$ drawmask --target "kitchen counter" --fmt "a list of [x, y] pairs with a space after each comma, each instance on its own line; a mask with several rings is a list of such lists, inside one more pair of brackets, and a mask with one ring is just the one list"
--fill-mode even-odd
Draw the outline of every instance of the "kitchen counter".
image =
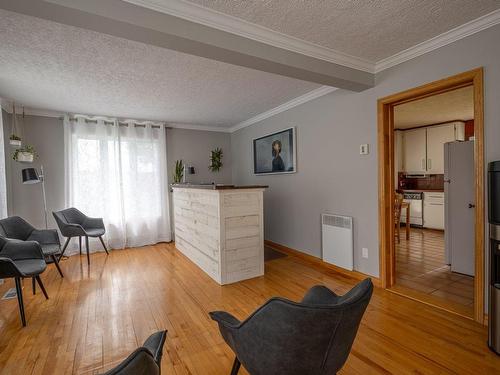
[[240, 186], [228, 184], [193, 184], [187, 183], [185, 184], [171, 184], [172, 188], [200, 189], [213, 190], [229, 190], [250, 189], [254, 189], [269, 188], [265, 185], [244, 185]]
[[175, 247], [219, 284], [223, 285], [264, 275], [263, 193], [266, 187], [262, 186], [249, 186], [179, 184], [172, 185], [173, 191], [174, 223], [175, 233]]
[[410, 192], [408, 193], [415, 192], [444, 192], [444, 189], [400, 189], [399, 191], [406, 192]]

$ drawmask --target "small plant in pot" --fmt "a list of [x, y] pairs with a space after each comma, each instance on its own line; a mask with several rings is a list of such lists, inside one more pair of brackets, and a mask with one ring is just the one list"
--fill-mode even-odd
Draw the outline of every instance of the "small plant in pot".
[[174, 173], [173, 176], [173, 180], [174, 184], [176, 184], [181, 183], [183, 178], [184, 172], [184, 168], [183, 161], [181, 160], [176, 160], [175, 165]]
[[18, 147], [22, 146], [21, 145], [21, 138], [15, 134], [13, 134], [9, 137], [9, 141], [10, 145]]
[[22, 148], [16, 149], [13, 156], [13, 160], [20, 162], [30, 163], [34, 161], [34, 160], [38, 155], [35, 150], [33, 146], [29, 145], [26, 145], [26, 146]]

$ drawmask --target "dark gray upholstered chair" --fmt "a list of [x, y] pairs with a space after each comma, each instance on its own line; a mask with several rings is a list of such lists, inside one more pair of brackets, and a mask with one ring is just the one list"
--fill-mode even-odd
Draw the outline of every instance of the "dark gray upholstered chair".
[[11, 239], [15, 239], [23, 241], [35, 241], [39, 243], [45, 258], [54, 263], [61, 277], [64, 277], [63, 273], [60, 267], [57, 255], [61, 252], [59, 236], [55, 229], [37, 229], [20, 217], [16, 216], [13, 216], [0, 220], [0, 235]]
[[167, 330], [157, 332], [150, 336], [144, 343], [144, 344], [127, 357], [124, 361], [114, 368], [106, 372], [104, 375], [161, 375], [161, 363], [163, 348], [167, 333]]
[[347, 359], [361, 320], [372, 294], [374, 284], [367, 278], [343, 296], [339, 296], [324, 286], [315, 286], [309, 290], [301, 302], [297, 303], [278, 297], [272, 298], [242, 322], [227, 312], [218, 311], [210, 313], [211, 318], [217, 322], [223, 338], [236, 355], [231, 374], [237, 375], [241, 363], [251, 375], [325, 375], [336, 374], [342, 367]]
[[39, 243], [35, 241], [25, 241], [10, 239], [0, 236], [0, 278], [14, 278], [15, 282], [21, 319], [23, 327], [26, 326], [26, 322], [24, 308], [21, 281], [22, 278], [31, 278], [36, 279], [47, 300], [49, 298], [39, 275], [44, 272], [47, 266]]
[[80, 255], [82, 248], [81, 240], [83, 236], [85, 239], [87, 254], [87, 261], [90, 266], [89, 246], [89, 242], [88, 238], [91, 237], [99, 238], [107, 254], [109, 254], [102, 237], [105, 233], [104, 223], [102, 218], [92, 218], [87, 216], [75, 208], [69, 208], [64, 210], [52, 213], [55, 219], [63, 236], [67, 238], [62, 250], [61, 257], [62, 257], [72, 237], [79, 237], [79, 241]]

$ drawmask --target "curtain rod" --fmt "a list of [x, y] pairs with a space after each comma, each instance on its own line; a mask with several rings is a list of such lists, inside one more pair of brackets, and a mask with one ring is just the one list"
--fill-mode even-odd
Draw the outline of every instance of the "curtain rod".
[[[132, 124], [136, 127], [146, 127], [146, 124], [137, 123], [135, 122], [131, 122], [117, 121], [120, 127], [121, 126], [128, 126]], [[84, 118], [83, 121], [86, 123], [92, 123], [97, 124], [98, 120]], [[104, 125], [113, 125], [116, 123], [113, 121], [103, 120]], [[69, 120], [73, 122], [78, 120], [78, 118], [74, 117], [70, 117]], [[154, 125], [154, 124], [150, 127], [155, 128], [161, 128], [162, 125]], [[64, 117], [60, 117], [60, 119], [64, 119]]]

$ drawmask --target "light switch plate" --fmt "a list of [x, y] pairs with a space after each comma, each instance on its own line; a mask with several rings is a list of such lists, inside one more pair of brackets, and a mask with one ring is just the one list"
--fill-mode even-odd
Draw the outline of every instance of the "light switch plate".
[[359, 150], [360, 155], [368, 155], [369, 153], [369, 145], [367, 144], [361, 144]]
[[362, 248], [362, 257], [364, 258], [368, 258], [368, 248]]

